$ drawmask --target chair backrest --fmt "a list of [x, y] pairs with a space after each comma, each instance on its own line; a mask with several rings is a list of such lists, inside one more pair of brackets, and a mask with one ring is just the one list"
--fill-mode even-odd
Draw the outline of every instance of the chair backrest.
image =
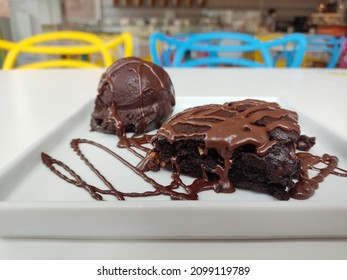
[[273, 57], [274, 67], [279, 60], [279, 59], [283, 58], [285, 63], [285, 67], [291, 68], [300, 67], [304, 59], [307, 46], [307, 42], [305, 36], [302, 34], [297, 33], [285, 35], [272, 39], [265, 41], [264, 43], [269, 50], [274, 53]]
[[346, 36], [341, 36], [341, 37], [336, 39], [336, 53], [330, 61], [328, 65], [328, 67], [332, 67], [330, 68], [336, 67], [337, 64], [342, 53], [344, 46], [346, 38]]
[[[271, 40], [276, 39], [283, 36], [285, 34], [281, 33], [266, 33], [264, 34], [256, 34], [255, 37], [256, 37], [262, 41], [265, 42]], [[281, 59], [274, 62], [274, 67], [286, 67], [286, 62]], [[262, 62], [263, 61], [261, 55], [257, 50], [253, 55], [254, 55], [254, 60], [260, 62]], [[272, 52], [271, 51], [272, 56], [274, 56]]]
[[0, 40], [0, 65], [1, 67], [5, 59], [6, 55], [7, 52], [13, 48], [14, 48], [15, 44], [15, 43], [5, 40], [4, 41], [1, 37]]
[[112, 58], [115, 60], [125, 57], [131, 57], [133, 54], [133, 40], [132, 35], [128, 32], [123, 32], [123, 33], [113, 36], [110, 37], [104, 42], [108, 50], [114, 49], [120, 46], [124, 47], [123, 48], [122, 53], [120, 56]]
[[[96, 35], [84, 32], [76, 31], [56, 31], [58, 32], [53, 32], [35, 35], [29, 38], [24, 39], [15, 44], [15, 46], [8, 52], [3, 65], [3, 69], [13, 69], [18, 55], [22, 52], [51, 55], [69, 56], [70, 55], [86, 55], [94, 53], [101, 53], [104, 65], [104, 67], [108, 67], [113, 63], [113, 59], [108, 49], [124, 43], [124, 56], [132, 56], [132, 36], [128, 33], [124, 33], [122, 34], [114, 40], [107, 43], [104, 42]], [[58, 59], [36, 62], [24, 65], [16, 68], [25, 69], [54, 68], [61, 67], [73, 67], [77, 68], [94, 67], [100, 67], [100, 66], [90, 62], [77, 59], [64, 59], [60, 57]], [[70, 43], [63, 45], [57, 45], [56, 41], [70, 41]], [[51, 42], [53, 40], [55, 45], [47, 45], [47, 42]], [[46, 45], [35, 45], [39, 43], [43, 43]], [[79, 40], [79, 44], [75, 42]]]
[[335, 36], [327, 35], [308, 35], [306, 36], [307, 42], [307, 52], [326, 53], [330, 56], [330, 58], [327, 63], [326, 67], [329, 68], [334, 68], [336, 65], [340, 56], [341, 52], [342, 52], [343, 42], [345, 40], [345, 36], [338, 38], [333, 37]]
[[164, 67], [171, 66], [173, 57], [177, 48], [181, 43], [181, 42], [187, 38], [186, 36], [168, 36], [160, 32], [155, 32], [150, 35], [149, 42], [149, 46], [152, 62], [156, 64]]
[[[247, 67], [272, 67], [273, 64], [270, 53], [266, 47], [259, 39], [247, 34], [232, 32], [210, 32], [208, 33], [194, 34], [180, 44], [175, 54], [172, 66], [177, 67], [192, 67], [206, 65], [210, 66], [223, 65], [227, 65]], [[258, 62], [243, 56], [246, 53], [254, 52], [259, 51], [263, 59], [263, 63]], [[187, 53], [197, 53], [196, 57], [191, 57], [190, 59], [186, 59]], [[205, 56], [198, 57], [201, 52], [208, 54]]]

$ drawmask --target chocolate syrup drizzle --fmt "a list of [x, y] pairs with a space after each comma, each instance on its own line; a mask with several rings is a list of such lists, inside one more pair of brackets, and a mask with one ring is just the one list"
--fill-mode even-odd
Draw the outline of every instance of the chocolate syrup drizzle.
[[[108, 189], [102, 189], [87, 183], [66, 164], [42, 152], [42, 162], [54, 173], [62, 179], [69, 183], [86, 190], [95, 200], [103, 200], [105, 195], [112, 195], [121, 201], [128, 197], [145, 197], [163, 195], [168, 196], [173, 200], [197, 200], [200, 192], [208, 190], [216, 190], [222, 183], [224, 192], [232, 192], [236, 191], [227, 175], [232, 165], [231, 157], [234, 150], [242, 145], [251, 144], [256, 147], [256, 151], [260, 156], [265, 155], [272, 146], [276, 144], [277, 140], [269, 139], [269, 133], [277, 128], [286, 131], [292, 131], [300, 135], [300, 128], [297, 123], [298, 117], [296, 113], [279, 107], [278, 103], [270, 103], [263, 101], [249, 100], [227, 103], [223, 105], [207, 105], [186, 110], [174, 116], [161, 127], [155, 136], [145, 134], [141, 137], [127, 138], [126, 134], [119, 136], [118, 146], [129, 150], [142, 160], [136, 167], [110, 149], [96, 142], [84, 139], [73, 139], [70, 146], [80, 158], [104, 184]], [[149, 165], [156, 161], [155, 152], [143, 146], [163, 136], [171, 142], [180, 137], [186, 137], [193, 136], [204, 137], [205, 145], [203, 153], [207, 153], [208, 149], [213, 148], [224, 158], [224, 166], [217, 166], [214, 172], [219, 176], [219, 180], [209, 180], [202, 165], [203, 177], [195, 179], [191, 184], [187, 185], [180, 179], [180, 166], [176, 159], [172, 157], [172, 182], [167, 185], [161, 185], [147, 175], [145, 171]], [[92, 145], [109, 154], [140, 176], [153, 187], [153, 191], [137, 192], [122, 192], [112, 185], [81, 151], [80, 144]], [[330, 174], [347, 177], [347, 170], [337, 167], [338, 159], [334, 156], [325, 154], [321, 157], [313, 155], [307, 152], [295, 153], [301, 164], [301, 176], [294, 188], [289, 190], [291, 197], [297, 199], [306, 199], [312, 196], [320, 183]], [[190, 125], [197, 127], [207, 127], [203, 132], [185, 133], [176, 133], [175, 126], [179, 124]], [[318, 172], [316, 176], [309, 178], [308, 170], [314, 170]], [[61, 166], [70, 176], [65, 175], [54, 166]], [[133, 148], [139, 149], [147, 153], [145, 158]], [[325, 163], [325, 168], [314, 167], [320, 163]], [[178, 191], [179, 186], [185, 191]]]
[[[96, 142], [85, 139], [73, 139], [70, 144], [72, 148], [80, 158], [96, 175], [108, 189], [101, 189], [86, 182], [73, 170], [69, 166], [58, 160], [44, 153], [41, 154], [42, 161], [50, 170], [62, 179], [69, 183], [82, 188], [89, 192], [92, 197], [97, 200], [103, 200], [102, 195], [110, 195], [114, 196], [119, 200], [125, 200], [125, 197], [142, 197], [162, 195], [168, 195], [174, 200], [190, 200], [197, 199], [197, 194], [192, 190], [192, 186], [187, 186], [181, 181], [177, 172], [172, 173], [173, 181], [168, 186], [164, 186], [158, 183], [144, 172], [108, 148]], [[80, 144], [89, 144], [101, 149], [121, 162], [154, 187], [154, 191], [148, 191], [140, 193], [132, 192], [122, 192], [116, 189], [86, 157], [80, 149]], [[58, 170], [55, 165], [62, 167], [73, 178], [70, 178]], [[180, 186], [183, 187], [188, 193], [180, 193], [173, 190]], [[143, 139], [139, 138], [141, 143]], [[134, 141], [128, 143], [134, 143]]]

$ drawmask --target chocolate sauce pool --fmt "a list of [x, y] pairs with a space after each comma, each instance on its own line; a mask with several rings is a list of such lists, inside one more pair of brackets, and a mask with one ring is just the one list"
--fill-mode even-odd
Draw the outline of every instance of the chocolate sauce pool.
[[[223, 125], [213, 125], [207, 130], [198, 134], [205, 136], [206, 149], [215, 147], [223, 157], [225, 162], [224, 167], [216, 168], [216, 172], [220, 175], [218, 180], [208, 180], [206, 174], [201, 178], [195, 179], [192, 184], [187, 185], [181, 179], [179, 165], [174, 157], [171, 161], [172, 165], [171, 183], [167, 185], [160, 184], [146, 174], [145, 170], [150, 169], [147, 165], [151, 164], [154, 159], [151, 154], [151, 150], [144, 146], [150, 143], [156, 137], [163, 136], [172, 141], [174, 136], [169, 134], [174, 129], [170, 125], [176, 122], [166, 122], [158, 132], [156, 136], [145, 134], [141, 137], [128, 138], [125, 134], [119, 136], [118, 147], [125, 148], [140, 158], [140, 164], [135, 166], [113, 151], [99, 143], [85, 139], [72, 139], [71, 148], [79, 157], [104, 184], [107, 189], [101, 189], [86, 182], [68, 166], [62, 162], [44, 153], [41, 155], [43, 163], [54, 173], [62, 179], [69, 183], [86, 190], [95, 200], [104, 200], [104, 196], [109, 195], [113, 196], [120, 200], [124, 200], [128, 197], [145, 197], [163, 195], [168, 196], [173, 200], [197, 200], [200, 192], [208, 190], [217, 190], [216, 186], [229, 183], [229, 193], [234, 191], [232, 184], [226, 174], [233, 164], [230, 159], [234, 149], [241, 145], [250, 143], [256, 146], [258, 155], [264, 155], [271, 146], [275, 144], [273, 140], [268, 140], [267, 133], [277, 128], [300, 133], [300, 127], [296, 124], [297, 118], [297, 113], [280, 108], [276, 103], [253, 100], [233, 102], [232, 106], [243, 106], [250, 103], [254, 103], [250, 108], [246, 109], [236, 118], [228, 118], [218, 115], [219, 122], [226, 122], [229, 127], [233, 127], [232, 137], [223, 130]], [[337, 157], [326, 154], [320, 157], [307, 152], [299, 152], [295, 154], [301, 163], [301, 176], [294, 188], [289, 190], [290, 196], [295, 199], [307, 199], [313, 195], [319, 184], [330, 174], [347, 177], [347, 171], [338, 167], [338, 161]], [[83, 153], [80, 147], [82, 145], [92, 145], [111, 155], [143, 179], [153, 187], [153, 191], [137, 192], [122, 192], [115, 186], [111, 184]], [[220, 110], [220, 106], [210, 105], [206, 113], [206, 106], [201, 116], [201, 106], [178, 114], [171, 118], [176, 119], [178, 123], [187, 122], [198, 127], [203, 117], [207, 115], [211, 118], [216, 109]], [[265, 117], [270, 118], [275, 121], [256, 129], [252, 123]], [[310, 178], [308, 173], [309, 169], [318, 172], [315, 176]], [[56, 168], [56, 166], [63, 168], [69, 175], [65, 175]], [[147, 152], [147, 156], [143, 157], [136, 149]], [[325, 168], [317, 168], [317, 164], [324, 164]], [[183, 188], [184, 192], [178, 190], [179, 186]]]

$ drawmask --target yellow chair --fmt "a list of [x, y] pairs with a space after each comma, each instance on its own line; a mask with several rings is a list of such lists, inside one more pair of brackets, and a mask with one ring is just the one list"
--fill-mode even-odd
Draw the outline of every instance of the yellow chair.
[[279, 38], [285, 35], [282, 33], [265, 33], [267, 34], [256, 35], [256, 37], [260, 39], [262, 41], [267, 41]]
[[[123, 33], [116, 37], [111, 41], [106, 43], [100, 38], [97, 35], [78, 31], [58, 31], [48, 33], [40, 34], [24, 39], [13, 45], [9, 51], [4, 61], [3, 68], [5, 70], [17, 68], [18, 69], [31, 69], [54, 68], [68, 67], [73, 68], [100, 67], [100, 65], [87, 61], [83, 61], [79, 59], [73, 59], [68, 56], [74, 56], [89, 55], [95, 53], [101, 53], [104, 68], [110, 66], [114, 61], [109, 51], [110, 48], [114, 48], [117, 46], [124, 45], [124, 52], [123, 57], [132, 56], [132, 36], [128, 33]], [[60, 55], [59, 59], [56, 59], [31, 63], [19, 67], [15, 67], [15, 63], [17, 58], [21, 52], [51, 55]], [[78, 43], [63, 45], [37, 45], [35, 44], [44, 43], [46, 44], [50, 41], [69, 41], [76, 42], [76, 41], [89, 43], [89, 45]]]
[[4, 62], [6, 55], [7, 52], [13, 48], [14, 48], [15, 44], [15, 43], [9, 41], [3, 40], [0, 36], [0, 66]]
[[[110, 52], [114, 61], [124, 57], [129, 57], [133, 55], [134, 46], [134, 42], [131, 34], [127, 32], [125, 32], [118, 35], [113, 35], [102, 33], [98, 34], [98, 35], [103, 41], [106, 45], [106, 47]], [[124, 46], [122, 53], [119, 52], [119, 48], [120, 44]]]

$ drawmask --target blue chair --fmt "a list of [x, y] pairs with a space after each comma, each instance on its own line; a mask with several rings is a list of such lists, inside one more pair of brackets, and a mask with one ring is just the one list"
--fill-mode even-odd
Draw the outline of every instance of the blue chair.
[[177, 36], [175, 37], [168, 36], [160, 32], [154, 32], [156, 33], [152, 33], [149, 39], [149, 45], [150, 53], [152, 60], [152, 62], [156, 64], [164, 67], [171, 66], [172, 64], [172, 59], [178, 46], [183, 39], [184, 41], [185, 37], [184, 36], [180, 37]]
[[149, 46], [152, 62], [156, 64], [164, 67], [168, 67], [172, 66], [173, 58], [177, 49], [183, 41], [187, 39], [194, 34], [190, 33], [181, 33], [170, 36], [160, 32], [155, 32], [150, 35], [149, 41]]
[[[227, 65], [247, 67], [273, 67], [273, 63], [270, 52], [264, 44], [259, 39], [247, 34], [231, 32], [211, 32], [209, 33], [193, 34], [185, 40], [178, 42], [180, 43], [175, 42], [175, 53], [172, 66], [177, 67], [215, 66], [220, 65]], [[262, 57], [263, 62], [258, 62], [253, 59], [246, 58], [241, 54], [254, 52], [258, 50]], [[187, 58], [187, 54], [191, 54], [191, 58]], [[202, 53], [204, 55], [198, 55]]]
[[272, 40], [266, 41], [264, 43], [269, 50], [274, 53], [273, 58], [273, 66], [276, 66], [276, 63], [281, 59], [283, 59], [285, 63], [284, 67], [292, 68], [301, 67], [304, 59], [307, 46], [307, 42], [305, 36], [299, 33], [295, 34], [284, 35], [280, 37], [276, 38]]
[[[336, 38], [330, 35], [306, 35], [307, 43], [307, 52], [312, 54], [312, 58], [306, 58], [306, 65], [308, 60], [315, 62], [320, 62], [319, 54], [323, 55], [327, 54], [329, 58], [326, 62], [326, 68], [332, 68], [336, 67], [336, 65], [341, 54], [344, 40], [345, 40], [345, 36], [339, 37], [341, 38]], [[316, 57], [313, 55], [316, 54]]]

